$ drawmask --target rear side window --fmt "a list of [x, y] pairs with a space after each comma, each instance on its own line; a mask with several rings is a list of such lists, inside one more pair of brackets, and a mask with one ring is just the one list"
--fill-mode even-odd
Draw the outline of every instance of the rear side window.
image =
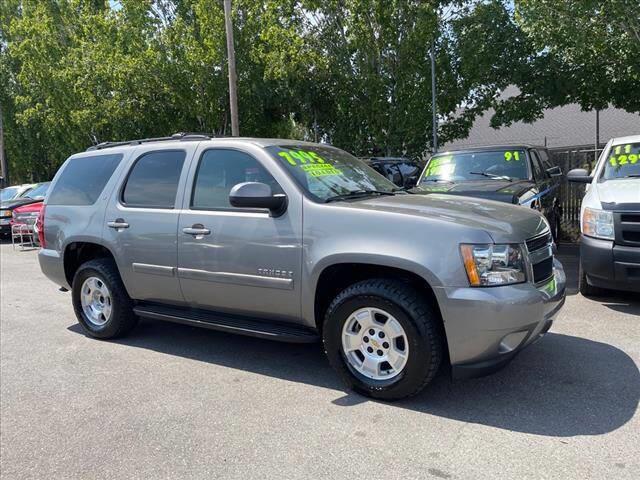
[[102, 192], [106, 184], [122, 159], [122, 154], [112, 154], [108, 155], [102, 155], [88, 156], [70, 159], [61, 173], [53, 189], [50, 193], [47, 203], [51, 205], [63, 205], [84, 206], [94, 204]]
[[158, 208], [173, 208], [175, 204], [177, 189], [186, 154], [184, 151], [158, 151], [145, 154], [137, 159], [129, 174], [122, 192], [122, 201], [126, 206], [135, 207]]

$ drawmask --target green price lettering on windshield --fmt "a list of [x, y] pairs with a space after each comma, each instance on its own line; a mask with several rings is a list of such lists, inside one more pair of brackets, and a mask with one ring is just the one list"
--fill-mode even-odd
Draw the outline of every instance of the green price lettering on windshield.
[[520, 160], [520, 156], [518, 151], [507, 151], [504, 153], [504, 157], [505, 161], [509, 162], [513, 160], [515, 161], [519, 161]]
[[325, 160], [319, 155], [316, 152], [300, 150], [291, 150], [285, 151], [278, 152], [278, 155], [284, 159], [290, 164], [294, 166], [319, 163], [320, 164], [324, 164]]
[[311, 177], [316, 177], [336, 175], [342, 175], [342, 171], [329, 164], [325, 163], [317, 164], [311, 164], [301, 165], [300, 168], [307, 174]]
[[623, 146], [622, 145], [616, 146], [614, 150], [614, 154], [609, 159], [610, 165], [614, 167], [618, 167], [630, 164], [636, 164], [640, 158], [640, 155], [636, 153], [631, 153], [632, 149], [632, 145], [628, 144]]
[[425, 173], [425, 177], [439, 176], [443, 176], [447, 175], [452, 172], [454, 166], [451, 162], [452, 158], [451, 156], [442, 156], [444, 157], [435, 158], [431, 159]]

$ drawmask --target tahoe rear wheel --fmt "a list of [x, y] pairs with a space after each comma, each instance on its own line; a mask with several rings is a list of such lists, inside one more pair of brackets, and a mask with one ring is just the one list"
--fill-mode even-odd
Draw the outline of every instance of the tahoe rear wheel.
[[85, 263], [79, 267], [73, 279], [72, 298], [75, 314], [80, 324], [88, 335], [98, 338], [107, 339], [125, 335], [137, 324], [137, 318], [133, 311], [133, 304], [125, 289], [114, 262], [109, 259], [96, 259]]
[[427, 301], [412, 287], [400, 281], [388, 279], [374, 279], [357, 283], [342, 291], [332, 302], [324, 319], [323, 338], [325, 350], [331, 364], [350, 388], [371, 397], [388, 400], [400, 399], [418, 393], [433, 379], [442, 361], [443, 349], [443, 339], [439, 318]]

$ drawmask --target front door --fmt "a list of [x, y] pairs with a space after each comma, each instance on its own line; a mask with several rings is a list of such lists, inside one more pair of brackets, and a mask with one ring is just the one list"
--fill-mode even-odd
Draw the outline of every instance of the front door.
[[135, 159], [121, 181], [121, 185], [112, 197], [106, 212], [103, 237], [114, 253], [124, 283], [130, 296], [135, 299], [157, 302], [184, 303], [177, 275], [177, 230], [179, 211], [178, 207], [186, 178], [188, 158], [195, 151], [195, 146], [185, 144], [184, 148], [173, 150], [152, 150], [140, 147], [135, 154]]
[[256, 156], [238, 149], [222, 148], [202, 148], [190, 174], [178, 227], [178, 274], [185, 299], [192, 307], [288, 320], [300, 318], [300, 291], [302, 223], [301, 201], [290, 201], [287, 211], [279, 217], [272, 217], [267, 210], [254, 210], [231, 207], [228, 197], [232, 187], [242, 182], [257, 181], [270, 185], [274, 193], [283, 193], [282, 189]]

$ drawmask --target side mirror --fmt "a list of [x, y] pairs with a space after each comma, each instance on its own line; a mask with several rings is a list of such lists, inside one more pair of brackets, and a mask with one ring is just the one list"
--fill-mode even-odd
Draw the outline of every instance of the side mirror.
[[546, 170], [548, 174], [552, 177], [557, 177], [562, 176], [563, 173], [561, 168], [559, 166], [556, 166], [549, 168]]
[[280, 216], [286, 211], [287, 203], [287, 198], [285, 194], [273, 194], [271, 187], [266, 184], [258, 182], [245, 182], [235, 185], [231, 190], [229, 196], [229, 201], [232, 206], [242, 208], [251, 208], [266, 209], [270, 210], [272, 216]]
[[593, 177], [588, 174], [587, 170], [578, 168], [579, 169], [574, 169], [568, 172], [567, 178], [570, 182], [590, 184], [593, 180]]

